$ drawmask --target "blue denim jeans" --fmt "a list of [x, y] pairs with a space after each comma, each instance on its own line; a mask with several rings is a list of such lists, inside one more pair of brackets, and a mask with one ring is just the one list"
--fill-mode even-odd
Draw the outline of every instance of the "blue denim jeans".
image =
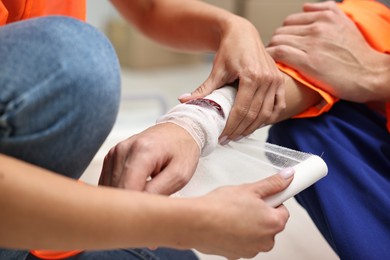
[[[73, 257], [68, 258], [65, 260], [199, 260], [195, 253], [190, 250], [178, 250], [166, 248], [159, 248], [155, 250], [151, 250], [146, 248], [140, 248], [132, 249], [127, 249], [106, 250], [102, 251], [87, 251]], [[40, 260], [26, 251], [15, 250], [0, 250], [0, 259], [3, 260]]]
[[[0, 28], [0, 152], [75, 179], [79, 178], [90, 162], [111, 130], [117, 115], [120, 98], [120, 71], [118, 61], [110, 42], [99, 31], [85, 23], [66, 17], [49, 17], [32, 19], [7, 25]], [[144, 249], [132, 249], [84, 253], [73, 259], [196, 259], [194, 254], [190, 251], [162, 250], [152, 251]], [[0, 259], [33, 259], [26, 251], [0, 250]], [[169, 257], [164, 258], [168, 253]]]
[[74, 19], [62, 17], [47, 17], [15, 23], [0, 28], [0, 152], [49, 169], [73, 178], [79, 178], [90, 162], [110, 131], [116, 118], [120, 97], [120, 77], [118, 61], [111, 45], [96, 29]]

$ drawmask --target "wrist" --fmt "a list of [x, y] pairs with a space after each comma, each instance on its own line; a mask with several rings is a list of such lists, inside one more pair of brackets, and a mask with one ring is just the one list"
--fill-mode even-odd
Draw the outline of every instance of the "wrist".
[[[209, 203], [205, 200], [205, 196], [200, 197], [188, 198], [175, 198], [178, 212], [180, 216], [175, 223], [176, 234], [174, 234], [173, 247], [186, 249], [191, 248], [199, 249], [199, 247], [204, 247], [204, 240], [207, 239], [213, 241], [212, 234], [219, 223], [216, 221], [216, 217]], [[219, 209], [220, 213], [224, 209]]]
[[378, 60], [379, 62], [376, 64], [380, 65], [376, 67], [376, 75], [373, 79], [374, 84], [373, 91], [374, 97], [374, 101], [382, 101], [389, 102], [390, 100], [390, 86], [389, 88], [390, 80], [390, 55], [388, 54], [380, 53]]
[[233, 15], [231, 18], [226, 20], [224, 24], [225, 25], [221, 27], [221, 41], [222, 41], [227, 38], [238, 37], [239, 40], [242, 36], [242, 35], [249, 32], [251, 35], [256, 34], [254, 35], [259, 35], [259, 33], [257, 29], [250, 21], [245, 18], [241, 17], [242, 16]]
[[201, 152], [201, 156], [205, 156], [211, 153], [217, 145], [219, 136], [222, 132], [234, 101], [236, 90], [234, 87], [226, 86], [216, 90], [211, 94], [200, 100], [192, 100], [186, 103], [177, 105], [157, 120], [157, 123], [165, 123], [169, 122], [182, 127], [191, 135], [198, 145]]
[[390, 101], [390, 90], [389, 86], [390, 80], [390, 55], [382, 53], [375, 51], [375, 54], [369, 56], [373, 57], [371, 62], [367, 65], [366, 69], [366, 73], [362, 73], [363, 79], [356, 83], [366, 90], [366, 92], [362, 97], [364, 96], [364, 102], [373, 102], [377, 101], [381, 102], [386, 101]]
[[204, 237], [210, 225], [205, 218], [209, 215], [206, 209], [207, 207], [200, 198], [185, 198], [171, 197], [169, 200], [169, 209], [167, 208], [164, 220], [160, 221], [161, 225], [163, 228], [162, 241], [155, 246], [163, 246], [181, 249], [199, 248], [199, 243], [204, 243]]

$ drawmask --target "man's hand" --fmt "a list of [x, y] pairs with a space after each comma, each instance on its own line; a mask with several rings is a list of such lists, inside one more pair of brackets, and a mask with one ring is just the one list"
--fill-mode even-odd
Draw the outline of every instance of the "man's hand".
[[103, 185], [148, 192], [169, 195], [181, 189], [190, 179], [194, 173], [199, 159], [200, 153], [198, 145], [188, 132], [181, 127], [171, 123], [164, 123], [149, 128], [144, 131], [121, 142], [111, 149], [105, 158], [99, 184]]
[[380, 74], [380, 61], [383, 54], [373, 49], [364, 38], [355, 24], [342, 11], [334, 1], [305, 4], [303, 8], [304, 12], [290, 15], [285, 20], [283, 26], [277, 29], [269, 44], [267, 51], [274, 59], [295, 69], [317, 86], [342, 99], [358, 102], [365, 102], [377, 100], [385, 96], [379, 97], [375, 85]]

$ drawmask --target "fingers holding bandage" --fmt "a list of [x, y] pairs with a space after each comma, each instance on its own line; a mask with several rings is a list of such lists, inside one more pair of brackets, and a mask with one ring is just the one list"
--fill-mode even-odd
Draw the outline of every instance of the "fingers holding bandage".
[[[174, 193], [180, 189], [188, 182], [195, 170], [199, 157], [200, 152], [197, 144], [188, 132], [181, 127], [171, 123], [167, 123], [149, 128], [137, 135], [131, 137], [121, 142], [110, 150], [105, 159], [99, 183], [99, 185], [113, 186], [128, 189], [168, 195]], [[175, 141], [175, 145], [171, 144]]]
[[[179, 98], [182, 103], [188, 102], [190, 100], [200, 98], [204, 98], [215, 90], [238, 81], [238, 92], [231, 111], [222, 134], [220, 137], [226, 140], [234, 140], [251, 133], [261, 126], [268, 123], [270, 118], [285, 108], [284, 92], [279, 89], [284, 87], [284, 80], [283, 75], [278, 69], [274, 61], [266, 51], [259, 36], [257, 29], [251, 24], [244, 20], [240, 20], [232, 25], [236, 30], [224, 32], [223, 39], [220, 44], [214, 60], [213, 67], [210, 75], [205, 82], [189, 95], [184, 95]], [[276, 93], [278, 96], [276, 100]]]
[[[243, 257], [248, 258], [252, 258], [260, 252], [268, 251], [272, 249], [275, 243], [275, 237], [279, 232], [283, 231], [289, 218], [289, 213], [286, 207], [282, 205], [278, 207], [274, 208], [268, 205], [265, 201], [266, 198], [282, 191], [288, 187], [292, 181], [294, 172], [290, 171], [279, 173], [257, 182], [231, 186], [225, 186], [218, 188], [203, 196], [197, 198], [201, 205], [213, 205], [212, 210], [206, 214], [199, 217], [199, 222], [207, 225], [201, 229], [206, 231], [204, 235], [208, 237], [219, 237], [218, 233], [225, 239], [217, 241], [221, 243], [219, 248], [228, 248], [229, 250], [220, 254], [230, 259], [235, 259]], [[209, 247], [204, 246], [197, 249], [205, 253], [211, 252]], [[207, 221], [203, 222], [203, 218], [207, 215]], [[217, 229], [214, 222], [218, 222]], [[197, 238], [199, 241], [203, 238]], [[228, 230], [225, 226], [229, 226]]]

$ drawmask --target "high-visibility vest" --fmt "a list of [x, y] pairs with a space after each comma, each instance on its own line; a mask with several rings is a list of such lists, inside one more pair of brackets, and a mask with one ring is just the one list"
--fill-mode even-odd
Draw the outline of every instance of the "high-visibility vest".
[[63, 15], [73, 17], [81, 20], [85, 20], [86, 12], [86, 4], [85, 0], [0, 0], [0, 26], [13, 22], [27, 19], [35, 17], [50, 15]]

